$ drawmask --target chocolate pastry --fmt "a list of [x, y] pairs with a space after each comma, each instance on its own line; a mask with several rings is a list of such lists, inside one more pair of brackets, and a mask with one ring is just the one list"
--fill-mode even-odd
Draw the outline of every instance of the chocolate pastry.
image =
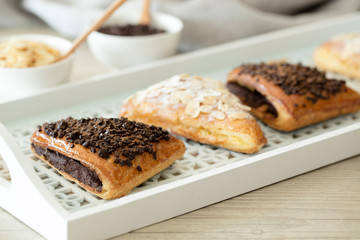
[[224, 84], [219, 81], [207, 78], [185, 75], [178, 75], [154, 85], [143, 91], [141, 91], [132, 96], [125, 101], [120, 112], [120, 116], [124, 116], [130, 119], [162, 127], [176, 134], [192, 140], [225, 148], [240, 152], [249, 153], [254, 153], [260, 150], [266, 144], [266, 140], [256, 120], [248, 113], [249, 107], [245, 106], [232, 94], [227, 90]]
[[270, 64], [260, 63], [258, 64], [245, 64], [235, 69], [228, 74], [227, 87], [230, 91], [240, 98], [242, 102], [251, 107], [251, 113], [268, 125], [276, 129], [284, 131], [290, 131], [318, 122], [340, 115], [358, 111], [360, 108], [360, 94], [346, 86], [344, 81], [332, 79], [327, 79], [324, 72], [320, 72], [314, 68], [307, 67], [300, 64], [280, 63], [272, 63]]
[[317, 48], [314, 54], [314, 61], [316, 66], [320, 69], [326, 71], [342, 74], [348, 77], [353, 78], [360, 80], [360, 33], [353, 33], [351, 34], [345, 34], [338, 36], [334, 37]]
[[185, 146], [181, 141], [159, 127], [152, 126], [122, 118], [112, 118], [108, 119], [102, 118], [84, 118], [77, 120], [70, 117], [56, 122], [43, 124], [36, 129], [31, 138], [31, 149], [35, 155], [55, 169], [66, 178], [75, 182], [90, 192], [104, 199], [112, 199], [126, 195], [134, 188], [156, 174], [168, 167], [183, 155], [185, 151]]

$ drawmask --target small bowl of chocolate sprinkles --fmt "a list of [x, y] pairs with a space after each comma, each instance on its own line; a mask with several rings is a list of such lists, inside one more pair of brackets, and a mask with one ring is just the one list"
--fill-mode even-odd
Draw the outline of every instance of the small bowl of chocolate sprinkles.
[[114, 14], [96, 31], [90, 34], [87, 40], [90, 50], [97, 60], [108, 67], [119, 69], [136, 65], [171, 56], [175, 54], [183, 27], [182, 21], [174, 16], [162, 13], [153, 13], [151, 24], [147, 25], [139, 24], [140, 12], [129, 12], [119, 11]]

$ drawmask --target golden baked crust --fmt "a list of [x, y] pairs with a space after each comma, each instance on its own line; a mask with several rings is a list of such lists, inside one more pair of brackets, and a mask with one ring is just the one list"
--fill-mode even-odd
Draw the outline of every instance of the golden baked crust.
[[[360, 94], [347, 87], [345, 84], [340, 84], [340, 92], [334, 94], [330, 94], [326, 98], [317, 98], [308, 94], [287, 94], [281, 87], [260, 74], [251, 73], [243, 71], [245, 67], [241, 66], [228, 74], [228, 84], [235, 83], [239, 86], [241, 86], [254, 92], [260, 93], [271, 105], [275, 109], [277, 116], [267, 111], [268, 107], [264, 104], [256, 107], [252, 107], [251, 113], [269, 126], [278, 130], [286, 131], [290, 131], [315, 123], [337, 116], [353, 112], [360, 110]], [[230, 90], [234, 93], [244, 102], [246, 102], [243, 94], [236, 94], [236, 90]], [[312, 71], [316, 71], [314, 68]]]
[[360, 80], [360, 34], [353, 33], [355, 34], [346, 34], [335, 37], [326, 42], [316, 49], [314, 53], [314, 60], [316, 67], [322, 70], [341, 74], [351, 78], [354, 78]]
[[139, 92], [129, 98], [124, 102], [120, 112], [120, 116], [124, 116], [130, 119], [162, 127], [173, 133], [198, 142], [214, 145], [240, 152], [249, 153], [254, 153], [260, 150], [266, 143], [266, 139], [256, 121], [248, 112], [249, 108], [241, 104], [239, 100], [226, 89], [223, 83], [218, 81], [206, 78], [185, 75], [177, 75], [168, 80], [159, 83], [150, 87], [144, 91]]
[[[72, 143], [66, 140], [66, 136], [60, 137], [52, 137], [45, 133], [43, 126], [32, 133], [31, 140], [32, 144], [31, 148], [34, 154], [55, 169], [66, 178], [75, 182], [90, 192], [104, 199], [114, 199], [126, 195], [134, 188], [145, 181], [168, 167], [178, 159], [182, 157], [185, 151], [185, 147], [182, 141], [170, 135], [168, 140], [161, 140], [152, 144], [153, 153], [145, 152], [136, 156], [131, 162], [132, 166], [122, 165], [116, 162], [116, 158], [113, 153], [107, 158], [100, 157], [98, 153], [94, 152], [80, 144]], [[94, 188], [87, 185], [65, 172], [58, 169], [48, 161], [44, 155], [40, 155], [35, 151], [34, 146], [37, 146], [55, 151], [70, 158], [80, 161], [80, 163], [91, 170], [95, 171], [102, 183], [102, 188], [100, 192]], [[141, 165], [141, 172], [136, 168]], [[154, 152], [157, 154], [154, 160]]]

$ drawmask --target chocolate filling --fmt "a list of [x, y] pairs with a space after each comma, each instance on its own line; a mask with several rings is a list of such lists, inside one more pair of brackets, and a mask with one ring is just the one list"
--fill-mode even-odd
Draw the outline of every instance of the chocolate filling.
[[80, 161], [70, 158], [59, 153], [55, 151], [32, 144], [32, 146], [37, 154], [40, 156], [44, 156], [45, 159], [57, 169], [60, 171], [68, 173], [71, 176], [84, 184], [93, 188], [98, 192], [102, 192], [102, 183], [99, 178], [95, 171], [91, 170], [80, 163]]
[[261, 94], [257, 91], [256, 90], [252, 91], [249, 89], [245, 87], [241, 86], [237, 83], [235, 83], [230, 82], [226, 84], [228, 85], [227, 86], [228, 90], [240, 98], [241, 101], [252, 108], [257, 108], [263, 105], [267, 105], [266, 112], [267, 113], [272, 114], [276, 119], [278, 115], [278, 114], [276, 110], [272, 104]]

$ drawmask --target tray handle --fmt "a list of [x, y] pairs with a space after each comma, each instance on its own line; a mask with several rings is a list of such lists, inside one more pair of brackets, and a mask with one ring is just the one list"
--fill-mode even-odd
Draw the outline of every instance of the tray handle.
[[35, 172], [33, 164], [21, 150], [14, 138], [8, 131], [4, 125], [0, 121], [0, 153], [8, 168], [11, 178], [11, 184], [2, 184], [0, 181], [0, 196], [6, 202], [0, 201], [7, 205], [11, 205], [11, 201], [15, 201], [19, 202], [20, 199], [29, 202], [29, 201], [36, 204], [46, 204], [41, 207], [46, 206], [57, 211], [62, 211], [62, 210], [59, 204], [50, 193]]
[[10, 189], [7, 185], [7, 190], [17, 189], [27, 187], [29, 186], [23, 186], [33, 181], [35, 177], [35, 172], [33, 171], [33, 167], [31, 163], [20, 149], [15, 140], [8, 131], [4, 125], [0, 122], [0, 151], [1, 155], [7, 166], [11, 176], [11, 180]]

